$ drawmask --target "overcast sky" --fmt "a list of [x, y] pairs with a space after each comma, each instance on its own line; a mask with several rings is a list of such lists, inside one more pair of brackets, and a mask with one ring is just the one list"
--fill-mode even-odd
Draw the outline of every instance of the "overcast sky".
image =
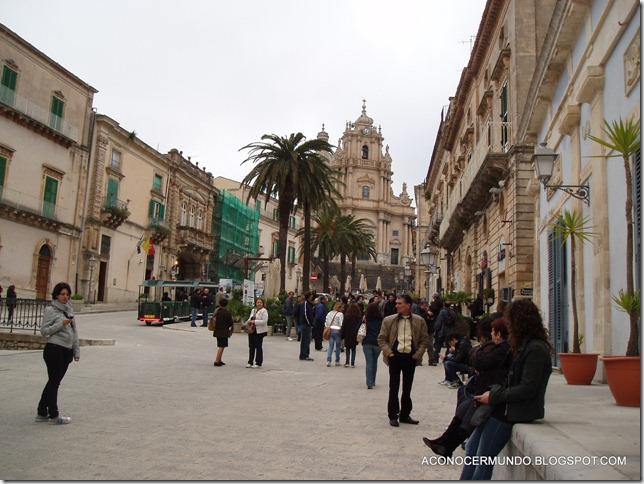
[[381, 128], [393, 160], [393, 190], [398, 196], [405, 181], [413, 199], [413, 186], [424, 181], [443, 107], [456, 92], [462, 69], [466, 66], [486, 1], [480, 0], [28, 0], [0, 0], [0, 21], [23, 38], [97, 90], [94, 103], [98, 111], [115, 119], [126, 131], [135, 130], [141, 140], [163, 153], [175, 147], [215, 175], [241, 180], [250, 169], [249, 164], [240, 165], [248, 154], [238, 149], [268, 133], [283, 136], [299, 131], [312, 140], [324, 125], [332, 144], [336, 146], [347, 121], [355, 121], [361, 114], [362, 99], [366, 99], [367, 113]]

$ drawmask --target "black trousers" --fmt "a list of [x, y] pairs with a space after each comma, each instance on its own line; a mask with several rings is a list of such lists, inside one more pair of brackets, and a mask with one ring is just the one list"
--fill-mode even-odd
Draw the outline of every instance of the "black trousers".
[[320, 351], [323, 347], [323, 340], [324, 322], [320, 323], [321, 322], [315, 321], [313, 329], [313, 337], [315, 344], [315, 349]]
[[[409, 417], [412, 410], [411, 390], [412, 388], [416, 365], [416, 360], [414, 360], [411, 354], [407, 355], [397, 353], [389, 359], [389, 373], [390, 377], [389, 388], [388, 415], [390, 419], [404, 418]], [[402, 376], [402, 392], [399, 403], [398, 395]]]
[[263, 333], [259, 334], [255, 331], [248, 335], [249, 347], [249, 355], [248, 364], [255, 364], [261, 366], [263, 363], [263, 339], [267, 333]]
[[59, 413], [57, 402], [58, 389], [62, 380], [65, 375], [69, 365], [73, 358], [73, 350], [51, 343], [47, 343], [43, 352], [43, 357], [47, 366], [48, 377], [48, 381], [43, 390], [39, 404], [38, 403], [37, 413], [42, 416], [48, 415], [52, 418], [58, 417]]

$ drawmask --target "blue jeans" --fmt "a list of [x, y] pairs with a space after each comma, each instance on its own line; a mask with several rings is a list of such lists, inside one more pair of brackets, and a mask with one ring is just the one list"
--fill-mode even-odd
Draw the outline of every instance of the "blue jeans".
[[366, 386], [374, 386], [375, 384], [377, 369], [377, 364], [379, 356], [381, 352], [380, 348], [377, 345], [363, 344], [363, 351], [365, 356], [366, 364]]
[[208, 321], [208, 317], [209, 315], [208, 311], [208, 307], [202, 309], [203, 321], [202, 325], [207, 325]]
[[457, 374], [457, 372], [465, 373], [469, 374], [470, 368], [469, 366], [463, 363], [451, 361], [445, 358], [444, 363], [445, 379], [451, 382], [454, 382], [460, 380]]
[[300, 354], [299, 358], [302, 360], [308, 358], [310, 355], [311, 330], [311, 326], [304, 324], [306, 325], [300, 325], [299, 328], [301, 333], [300, 350]]
[[191, 326], [196, 326], [196, 321], [198, 309], [199, 308], [193, 307], [190, 308], [191, 312]]
[[327, 362], [331, 362], [333, 351], [335, 346], [335, 354], [336, 352], [335, 361], [340, 362], [341, 344], [342, 338], [340, 330], [331, 330], [330, 336], [328, 342], [329, 340], [329, 346], [327, 354]]
[[[499, 420], [491, 416], [483, 425], [479, 425], [474, 431], [467, 442], [466, 449], [466, 456], [484, 456], [493, 457], [498, 455], [510, 439], [512, 433], [513, 423]], [[461, 480], [490, 480], [492, 476], [494, 465], [490, 464], [480, 465], [465, 464], [460, 477]]]

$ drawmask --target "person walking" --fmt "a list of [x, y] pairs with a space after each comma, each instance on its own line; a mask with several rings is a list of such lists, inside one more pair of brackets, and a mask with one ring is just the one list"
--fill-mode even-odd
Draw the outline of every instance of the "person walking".
[[[391, 315], [383, 319], [381, 330], [377, 338], [378, 344], [383, 353], [383, 360], [389, 368], [390, 380], [389, 384], [388, 415], [391, 426], [398, 427], [400, 422], [410, 424], [419, 424], [418, 420], [413, 419], [410, 414], [413, 407], [411, 397], [411, 393], [416, 365], [420, 365], [424, 353], [427, 349], [429, 340], [426, 323], [420, 316], [411, 314], [412, 298], [407, 294], [398, 295], [396, 303], [397, 314]], [[402, 375], [402, 394], [399, 402], [398, 395]]]
[[396, 296], [392, 293], [388, 293], [386, 301], [382, 307], [383, 316], [386, 317], [390, 315], [396, 314], [397, 310], [396, 301]]
[[344, 340], [345, 350], [345, 363], [344, 367], [348, 367], [355, 368], [355, 362], [357, 342], [357, 332], [362, 319], [362, 312], [357, 304], [352, 304], [348, 309], [343, 321], [341, 333]]
[[[493, 384], [489, 390], [473, 398], [479, 403], [493, 405], [494, 409], [488, 420], [475, 428], [466, 445], [466, 456], [470, 457], [464, 466], [460, 478], [462, 480], [491, 480], [494, 467], [491, 459], [498, 455], [510, 439], [514, 423], [529, 423], [543, 418], [545, 414], [545, 393], [552, 370], [551, 355], [553, 351], [538, 308], [532, 301], [525, 299], [517, 299], [509, 304], [505, 312], [508, 323], [508, 339], [513, 357], [506, 385]], [[487, 458], [471, 459], [475, 456]]]
[[301, 338], [300, 345], [300, 351], [299, 360], [313, 361], [313, 358], [310, 358], [310, 350], [311, 334], [314, 321], [315, 312], [313, 304], [312, 305], [313, 296], [311, 292], [307, 291], [304, 295], [300, 308], [299, 325]]
[[191, 327], [196, 327], [197, 314], [201, 304], [201, 300], [200, 289], [196, 288], [192, 293], [190, 299], [191, 323]]
[[295, 303], [294, 299], [295, 295], [293, 291], [290, 291], [287, 298], [285, 299], [283, 309], [283, 313], [287, 322], [287, 327], [285, 333], [285, 338], [288, 342], [294, 340], [291, 336], [291, 328], [293, 327], [294, 323]]
[[367, 333], [362, 342], [362, 346], [365, 357], [366, 367], [365, 371], [366, 375], [366, 381], [367, 389], [371, 389], [375, 386], [377, 370], [377, 361], [381, 351], [378, 345], [377, 339], [381, 329], [383, 319], [378, 302], [373, 302], [368, 305], [365, 312], [364, 320], [366, 325]]
[[14, 311], [17, 305], [17, 295], [15, 289], [15, 285], [10, 285], [7, 289], [6, 297], [7, 315], [7, 321], [8, 323], [12, 322], [13, 318]]
[[432, 300], [427, 311], [428, 318], [428, 328], [432, 337], [432, 342], [429, 347], [428, 354], [428, 364], [431, 366], [437, 366], [438, 361], [435, 357], [435, 349], [436, 342], [434, 339], [436, 336], [435, 326], [436, 320], [440, 312], [443, 307], [443, 303], [438, 292], [434, 292], [432, 296]]
[[332, 311], [327, 314], [325, 324], [325, 328], [330, 328], [330, 333], [328, 342], [329, 346], [327, 356], [327, 367], [331, 367], [331, 362], [334, 349], [336, 353], [335, 358], [335, 366], [340, 366], [340, 359], [342, 336], [341, 330], [344, 316], [343, 312], [344, 306], [343, 301], [338, 301], [335, 305]]
[[71, 422], [71, 417], [60, 415], [58, 407], [58, 389], [72, 360], [78, 362], [80, 358], [80, 348], [76, 325], [74, 319], [73, 309], [69, 300], [71, 293], [71, 287], [65, 282], [57, 283], [52, 292], [52, 303], [45, 308], [43, 322], [40, 331], [42, 335], [48, 337], [43, 353], [43, 358], [47, 366], [48, 380], [42, 392], [37, 411], [36, 422], [48, 422], [54, 424], [67, 424]]
[[248, 334], [249, 352], [248, 362], [245, 368], [258, 368], [262, 366], [263, 362], [263, 340], [267, 333], [268, 323], [268, 312], [264, 305], [264, 300], [259, 297], [256, 301], [256, 307], [252, 310], [247, 323], [252, 323], [254, 327], [252, 332]]
[[215, 328], [212, 336], [217, 338], [217, 354], [214, 362], [214, 366], [225, 366], [225, 364], [222, 360], [223, 353], [225, 348], [228, 347], [228, 338], [232, 335], [233, 325], [232, 313], [227, 309], [228, 301], [225, 297], [219, 299], [219, 305], [215, 310], [212, 316], [215, 320]]

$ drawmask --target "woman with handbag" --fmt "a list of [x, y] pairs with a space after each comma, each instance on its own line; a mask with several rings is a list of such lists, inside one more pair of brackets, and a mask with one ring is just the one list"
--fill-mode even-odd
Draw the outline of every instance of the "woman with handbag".
[[460, 480], [491, 480], [494, 467], [490, 462], [505, 446], [510, 439], [513, 425], [517, 423], [528, 423], [543, 418], [545, 414], [545, 393], [552, 369], [551, 354], [553, 350], [537, 306], [531, 301], [524, 299], [518, 299], [509, 304], [504, 314], [509, 322], [509, 342], [513, 358], [505, 385], [493, 384], [489, 390], [482, 394], [474, 397], [479, 404], [491, 404], [494, 409], [489, 419], [477, 427], [466, 444], [466, 456], [486, 457], [489, 459], [473, 459], [464, 465]]
[[361, 322], [362, 314], [358, 304], [350, 304], [344, 317], [341, 331], [342, 337], [345, 342], [345, 355], [346, 355], [344, 367], [348, 367], [355, 368], [355, 362], [357, 342], [357, 336], [358, 328]]
[[248, 362], [245, 368], [258, 368], [262, 366], [263, 362], [263, 338], [267, 335], [268, 321], [268, 312], [264, 305], [264, 300], [258, 297], [255, 307], [251, 312], [250, 316], [246, 323], [252, 325], [252, 330], [248, 333], [249, 353]]
[[508, 333], [507, 322], [503, 317], [492, 321], [491, 316], [481, 320], [478, 324], [478, 337], [480, 344], [472, 349], [470, 357], [470, 362], [473, 372], [466, 385], [459, 388], [457, 392], [457, 404], [454, 416], [448, 427], [442, 435], [436, 439], [430, 440], [424, 436], [423, 441], [438, 455], [446, 457], [451, 456], [455, 449], [469, 437], [479, 423], [476, 419], [483, 420], [488, 417], [491, 409], [490, 405], [479, 405], [474, 399], [474, 395], [480, 395], [489, 389], [492, 384], [504, 382], [507, 374], [509, 346], [507, 342]]
[[326, 317], [325, 324], [324, 336], [329, 342], [329, 346], [327, 356], [327, 367], [330, 367], [334, 348], [336, 353], [335, 358], [335, 366], [340, 366], [340, 359], [342, 336], [341, 331], [343, 319], [344, 302], [338, 301], [334, 306], [333, 310], [328, 313]]
[[366, 327], [366, 334], [362, 341], [362, 345], [366, 363], [366, 381], [367, 389], [372, 389], [375, 385], [377, 369], [377, 363], [381, 350], [377, 342], [377, 338], [381, 328], [383, 317], [379, 307], [379, 303], [373, 302], [367, 306], [364, 318], [364, 323]]
[[214, 328], [213, 335], [217, 340], [217, 354], [214, 362], [214, 366], [224, 366], [225, 364], [222, 360], [223, 353], [225, 348], [228, 347], [228, 338], [232, 335], [233, 325], [233, 320], [230, 311], [227, 309], [228, 301], [225, 297], [222, 297], [219, 302], [219, 307], [216, 309], [211, 317], [214, 321]]

